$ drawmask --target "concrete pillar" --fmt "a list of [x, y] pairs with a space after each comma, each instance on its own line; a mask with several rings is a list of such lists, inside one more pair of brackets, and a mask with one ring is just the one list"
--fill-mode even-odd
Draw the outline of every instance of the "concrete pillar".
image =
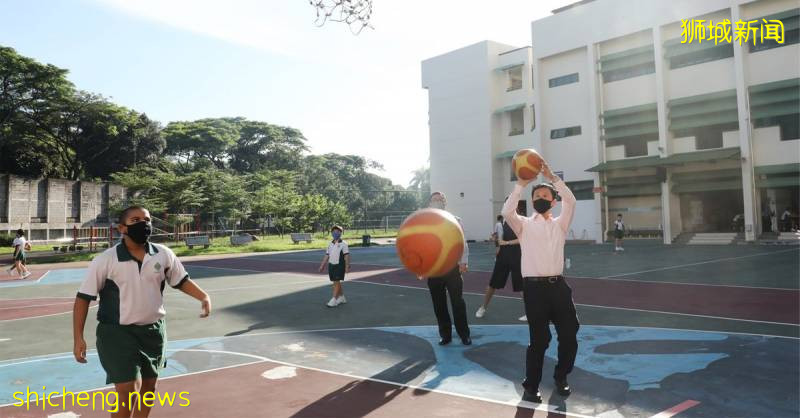
[[[656, 91], [656, 98], [658, 121], [659, 153], [660, 157], [665, 158], [670, 154], [669, 137], [667, 119], [666, 74], [664, 66], [662, 33], [660, 26], [654, 26], [652, 31], [654, 46], [655, 71]], [[669, 174], [661, 184], [661, 219], [663, 239], [664, 244], [672, 244], [672, 225], [671, 208], [670, 177]]]
[[[757, 215], [755, 210], [756, 206], [755, 179], [753, 159], [752, 128], [749, 113], [749, 104], [747, 86], [747, 77], [744, 64], [745, 50], [738, 42], [733, 42], [734, 60], [734, 69], [736, 82], [739, 134], [739, 144], [741, 152], [741, 159], [743, 204], [745, 223], [745, 241], [755, 241], [758, 235], [756, 219]], [[731, 21], [736, 22], [741, 19], [740, 6], [734, 5], [731, 9]]]
[[[601, 161], [601, 147], [603, 143], [600, 139], [601, 135], [600, 122], [600, 118], [603, 111], [601, 97], [603, 93], [601, 80], [599, 78], [598, 63], [598, 46], [594, 44], [589, 44], [586, 46], [587, 52], [588, 79], [589, 103], [589, 116], [588, 135], [594, 143], [591, 148], [593, 165], [598, 165]], [[597, 244], [603, 244], [603, 217], [601, 199], [597, 195], [594, 200], [593, 210], [595, 214], [595, 227], [596, 235], [592, 237]], [[595, 186], [601, 186], [600, 174], [596, 172], [593, 175], [593, 182]]]

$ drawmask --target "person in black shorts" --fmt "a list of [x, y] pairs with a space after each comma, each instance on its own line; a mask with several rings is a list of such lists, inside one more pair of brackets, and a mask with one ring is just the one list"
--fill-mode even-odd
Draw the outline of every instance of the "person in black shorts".
[[[502, 235], [497, 237], [497, 243], [499, 247], [496, 257], [492, 274], [489, 284], [486, 289], [483, 303], [476, 313], [476, 318], [482, 318], [488, 309], [488, 306], [496, 290], [501, 289], [505, 287], [510, 273], [512, 278], [512, 290], [520, 293], [523, 289], [523, 279], [521, 273], [521, 252], [519, 242], [516, 235], [507, 223], [503, 221], [502, 228]], [[520, 212], [520, 208], [517, 208], [517, 213], [524, 216], [526, 214]]]

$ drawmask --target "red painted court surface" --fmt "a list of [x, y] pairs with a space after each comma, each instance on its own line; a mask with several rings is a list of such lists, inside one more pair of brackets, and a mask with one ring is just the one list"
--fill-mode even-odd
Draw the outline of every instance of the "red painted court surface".
[[[800, 291], [792, 289], [773, 289], [648, 282], [626, 281], [610, 279], [582, 278], [568, 277], [568, 281], [573, 290], [575, 304], [581, 304], [711, 316], [793, 324], [800, 324]], [[317, 264], [312, 262], [280, 261], [247, 258], [210, 260], [188, 263], [192, 265], [269, 272], [293, 272], [316, 273]], [[354, 265], [350, 279], [401, 286], [426, 287], [426, 283], [418, 280], [410, 273], [400, 268], [388, 268], [384, 266]], [[490, 274], [485, 272], [468, 272], [464, 277], [464, 291], [482, 293], [485, 289]], [[507, 296], [521, 296], [511, 291], [509, 286], [497, 293]]]
[[[20, 299], [0, 300], [0, 321], [7, 320], [27, 318], [32, 318], [49, 315], [71, 312], [73, 308], [75, 298], [33, 298], [31, 299]], [[96, 305], [95, 301], [92, 305]]]
[[[159, 393], [186, 393], [190, 405], [155, 406], [152, 417], [621, 417], [800, 417], [800, 285], [795, 266], [784, 262], [800, 259], [800, 252], [775, 251], [777, 258], [757, 247], [751, 257], [741, 248], [733, 248], [734, 256], [743, 255], [744, 273], [720, 284], [721, 267], [713, 260], [733, 258], [714, 248], [714, 258], [689, 257], [673, 272], [660, 266], [658, 281], [629, 271], [642, 271], [655, 250], [638, 261], [634, 250], [627, 254], [633, 265], [626, 271], [605, 269], [600, 258], [598, 277], [567, 277], [581, 318], [578, 359], [569, 380], [574, 393], [566, 399], [555, 394], [551, 377], [558, 349], [555, 331], [545, 359], [541, 388], [544, 404], [521, 401], [525, 351], [529, 341], [527, 324], [516, 319], [522, 314], [521, 295], [501, 288], [484, 319], [474, 318], [491, 273], [471, 270], [463, 279], [473, 345], [464, 347], [458, 339], [441, 348], [426, 283], [398, 267], [391, 248], [352, 249], [354, 266], [343, 286], [349, 302], [332, 310], [324, 305], [331, 296], [328, 277], [318, 273], [320, 251], [183, 260], [190, 273], [211, 296], [215, 311], [209, 319], [200, 320], [197, 302], [169, 288], [164, 292], [167, 311], [168, 363], [159, 380]], [[94, 346], [95, 309], [91, 310], [84, 335], [89, 346], [88, 364], [77, 364], [72, 357], [71, 312], [75, 294], [85, 270], [54, 270], [22, 285], [0, 282], [0, 417], [76, 417], [109, 416], [105, 410], [57, 404], [28, 411], [15, 405], [11, 394], [29, 387], [37, 391], [109, 391]], [[476, 245], [470, 264], [484, 271], [491, 262], [491, 249]], [[771, 279], [781, 287], [760, 286], [752, 272], [769, 263]], [[693, 264], [691, 282], [686, 277], [688, 264]], [[671, 255], [684, 250], [670, 248]]]

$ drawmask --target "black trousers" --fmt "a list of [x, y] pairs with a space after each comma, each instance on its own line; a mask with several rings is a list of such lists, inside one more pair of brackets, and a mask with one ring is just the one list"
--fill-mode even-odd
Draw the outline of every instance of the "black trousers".
[[527, 349], [526, 362], [526, 378], [522, 386], [534, 392], [539, 386], [541, 379], [544, 356], [552, 337], [549, 326], [550, 322], [554, 324], [558, 338], [558, 360], [553, 377], [557, 380], [565, 379], [573, 368], [578, 348], [577, 333], [580, 325], [572, 298], [572, 290], [563, 278], [553, 283], [545, 281], [537, 281], [525, 278], [523, 293], [525, 308], [529, 326], [530, 338], [530, 344]]
[[454, 321], [457, 334], [463, 339], [470, 336], [470, 331], [467, 321], [466, 306], [463, 296], [463, 280], [457, 266], [456, 268], [444, 276], [427, 278], [427, 282], [439, 328], [439, 333], [442, 338], [451, 338], [452, 334], [452, 324], [447, 305], [447, 293], [449, 293], [452, 307]]

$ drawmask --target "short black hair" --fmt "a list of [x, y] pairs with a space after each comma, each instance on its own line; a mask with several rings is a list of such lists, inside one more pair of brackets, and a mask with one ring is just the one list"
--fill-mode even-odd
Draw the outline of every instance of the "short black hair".
[[554, 186], [550, 183], [541, 183], [535, 186], [534, 186], [531, 192], [531, 196], [533, 196], [537, 189], [546, 188], [550, 190], [551, 191], [551, 195], [553, 198], [553, 200], [557, 200], [559, 195], [558, 194]]
[[497, 218], [498, 222], [499, 221], [503, 220], [503, 216], [502, 215], [498, 215]]
[[335, 225], [331, 227], [331, 232], [335, 230], [340, 230], [338, 231], [343, 232], [343, 228], [342, 227], [338, 225]]
[[148, 211], [149, 213], [148, 209], [147, 209], [142, 206], [138, 205], [135, 205], [128, 207], [121, 212], [118, 218], [118, 223], [123, 224], [124, 224], [128, 216], [132, 211], [139, 210]]
[[620, 213], [618, 213], [617, 216], [620, 217], [623, 215]]
[[17, 235], [24, 236], [25, 234], [24, 230], [22, 229], [18, 229], [16, 232]]

